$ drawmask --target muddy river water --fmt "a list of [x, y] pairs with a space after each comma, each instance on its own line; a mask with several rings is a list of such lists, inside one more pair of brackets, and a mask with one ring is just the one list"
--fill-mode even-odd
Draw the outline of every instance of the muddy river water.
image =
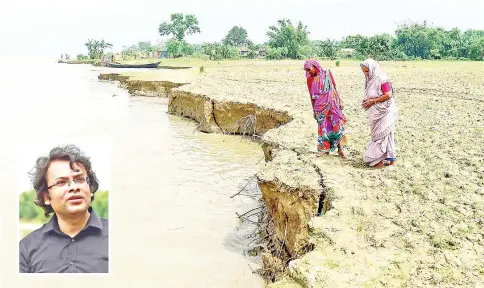
[[[248, 234], [255, 228], [247, 223], [241, 224], [236, 215], [257, 207], [256, 201], [247, 197], [230, 197], [243, 187], [258, 169], [264, 154], [259, 146], [240, 137], [200, 133], [195, 130], [196, 122], [167, 114], [168, 99], [131, 97], [114, 83], [97, 81], [97, 75], [111, 70], [87, 65], [70, 65], [47, 62], [31, 65], [28, 69], [5, 65], [2, 69], [2, 78], [7, 84], [2, 93], [1, 121], [2, 137], [0, 159], [1, 175], [7, 175], [1, 185], [2, 220], [1, 224], [2, 264], [1, 287], [7, 287], [15, 282], [17, 286], [53, 287], [61, 283], [79, 287], [92, 282], [91, 277], [82, 277], [74, 280], [64, 277], [23, 278], [17, 275], [17, 193], [6, 193], [5, 189], [23, 189], [24, 185], [20, 161], [34, 163], [34, 156], [47, 153], [51, 143], [91, 143], [90, 151], [99, 156], [97, 160], [93, 158], [93, 169], [97, 168], [102, 187], [109, 190], [110, 250], [110, 275], [95, 277], [98, 284], [119, 284], [114, 287], [263, 287], [263, 280], [251, 271], [259, 267], [260, 260], [247, 255]], [[258, 193], [256, 182], [251, 180], [246, 193]]]

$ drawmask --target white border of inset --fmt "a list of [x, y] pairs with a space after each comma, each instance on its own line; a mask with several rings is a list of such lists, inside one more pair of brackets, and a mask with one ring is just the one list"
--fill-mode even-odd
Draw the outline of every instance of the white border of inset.
[[[32, 141], [32, 139], [23, 139], [15, 144], [16, 153], [15, 170], [17, 176], [15, 189], [16, 197], [16, 214], [19, 218], [19, 197], [21, 192], [33, 189], [31, 183], [29, 189], [25, 181], [27, 178], [21, 176], [27, 174], [35, 165], [35, 160], [40, 156], [46, 156], [52, 148], [62, 145], [73, 144], [77, 146], [90, 158], [93, 170], [94, 170], [99, 181], [100, 185], [98, 190], [108, 190], [108, 216], [110, 235], [111, 233], [112, 211], [111, 206], [112, 202], [111, 183], [111, 179], [112, 171], [111, 166], [112, 148], [111, 141], [107, 138], [85, 138], [63, 138], [62, 140], [57, 138], [51, 138], [41, 143], [39, 139]], [[46, 275], [58, 277], [65, 277], [65, 273], [19, 273], [19, 265], [20, 221], [17, 217], [16, 234], [16, 249], [17, 253], [16, 270], [17, 275], [29, 277], [38, 277], [36, 276], [26, 276], [29, 275]], [[108, 253], [109, 257], [108, 268], [108, 273], [75, 273], [76, 276], [84, 277], [93, 275], [108, 276], [112, 274], [112, 241], [110, 236], [108, 242]], [[31, 163], [28, 169], [21, 163]], [[26, 156], [25, 151], [30, 151]], [[33, 143], [31, 144], [21, 144], [23, 143]], [[25, 159], [20, 160], [23, 156]]]

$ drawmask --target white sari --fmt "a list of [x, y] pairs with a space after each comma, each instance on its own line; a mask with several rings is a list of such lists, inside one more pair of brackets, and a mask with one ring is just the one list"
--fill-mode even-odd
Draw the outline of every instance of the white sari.
[[[371, 139], [363, 156], [363, 160], [368, 166], [373, 166], [384, 160], [394, 161], [397, 157], [395, 139], [395, 134], [398, 111], [393, 94], [390, 99], [384, 102], [377, 103], [369, 108], [367, 111], [371, 129]], [[369, 68], [369, 75], [366, 80], [365, 91], [365, 96], [364, 100], [369, 99], [377, 98], [383, 95], [381, 88], [382, 84], [389, 81], [387, 75], [381, 71], [377, 62], [372, 59], [366, 59], [361, 65]]]

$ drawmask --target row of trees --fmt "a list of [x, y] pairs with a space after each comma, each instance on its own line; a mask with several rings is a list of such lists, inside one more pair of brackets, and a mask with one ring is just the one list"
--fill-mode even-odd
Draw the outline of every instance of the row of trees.
[[[33, 202], [36, 197], [36, 192], [33, 190], [31, 190], [21, 193], [19, 199], [19, 217], [21, 221], [33, 221], [38, 222], [45, 223], [47, 219], [44, 215], [43, 209], [38, 206]], [[92, 203], [91, 206], [96, 212], [99, 216], [108, 219], [108, 191], [100, 190], [95, 193], [95, 199]]]
[[[123, 55], [133, 55], [137, 53], [145, 53], [153, 51], [166, 51], [170, 57], [197, 56], [206, 57], [213, 60], [241, 58], [240, 49], [242, 47], [247, 50], [243, 57], [254, 58], [260, 55], [259, 51], [264, 51], [263, 56], [268, 59], [301, 59], [311, 57], [318, 57], [334, 59], [339, 58], [363, 58], [370, 57], [380, 60], [441, 59], [484, 60], [484, 30], [473, 30], [461, 31], [457, 28], [448, 31], [442, 28], [430, 26], [427, 22], [417, 23], [409, 23], [398, 25], [394, 35], [386, 34], [380, 34], [369, 37], [361, 35], [350, 35], [339, 41], [330, 39], [322, 40], [310, 40], [310, 33], [305, 25], [301, 22], [294, 24], [288, 19], [281, 19], [274, 25], [269, 27], [267, 32], [268, 42], [261, 44], [255, 44], [249, 39], [246, 29], [235, 25], [220, 42], [197, 45], [192, 45], [186, 42], [185, 36], [201, 32], [196, 16], [191, 14], [187, 15], [176, 13], [171, 15], [170, 21], [166, 21], [160, 24], [158, 28], [159, 35], [171, 37], [166, 41], [157, 45], [153, 45], [149, 42], [140, 42], [136, 45], [123, 48]], [[103, 54], [103, 49], [113, 46], [107, 42], [90, 40], [86, 45], [89, 51], [89, 57], [98, 57]]]
[[199, 23], [195, 15], [190, 14], [186, 15], [179, 13], [171, 14], [171, 19], [160, 24], [158, 31], [161, 36], [172, 36], [172, 38], [165, 42], [165, 48], [169, 55], [174, 58], [186, 56], [205, 56], [212, 60], [233, 59], [240, 57], [239, 48], [243, 47], [248, 50], [245, 57], [251, 58], [255, 58], [260, 50], [265, 50], [266, 44], [258, 45], [253, 43], [248, 37], [248, 32], [241, 26], [233, 26], [222, 41], [213, 43], [205, 43], [201, 45], [191, 45], [185, 41], [185, 36], [201, 32]]
[[484, 30], [468, 30], [463, 32], [456, 28], [450, 30], [446, 30], [442, 28], [429, 26], [426, 22], [399, 25], [395, 32], [395, 36], [384, 34], [367, 37], [359, 35], [348, 36], [342, 42], [335, 44], [345, 48], [353, 48], [356, 52], [358, 56], [371, 56], [383, 60], [429, 59], [467, 59], [479, 61], [484, 60]]
[[[254, 45], [248, 38], [247, 31], [242, 27], [236, 26], [231, 29], [221, 43], [205, 43], [202, 51], [212, 59], [224, 59], [238, 57], [234, 47], [244, 46], [249, 48], [248, 58], [255, 56], [255, 52], [263, 46], [268, 46], [266, 59], [280, 59], [284, 58], [299, 59], [310, 57], [325, 57], [333, 59], [341, 57], [363, 58], [370, 57], [380, 60], [437, 59], [467, 59], [479, 61], [484, 60], [484, 30], [473, 30], [461, 31], [457, 28], [449, 30], [429, 25], [425, 21], [421, 23], [407, 23], [398, 25], [394, 35], [382, 34], [369, 37], [361, 35], [350, 35], [339, 41], [328, 39], [311, 41], [309, 37], [310, 33], [305, 25], [301, 22], [294, 24], [288, 19], [283, 19], [278, 21], [276, 25], [270, 26], [266, 34], [269, 39], [264, 45]], [[160, 23], [159, 32], [161, 36], [173, 36], [170, 49], [173, 56], [188, 56], [196, 50], [188, 48], [189, 44], [185, 42], [184, 36], [201, 32], [197, 18], [193, 15], [173, 14], [170, 22]]]

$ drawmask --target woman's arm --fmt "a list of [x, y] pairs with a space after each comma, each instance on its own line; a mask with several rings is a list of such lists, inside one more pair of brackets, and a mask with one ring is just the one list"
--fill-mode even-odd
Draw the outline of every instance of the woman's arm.
[[311, 89], [313, 78], [314, 77], [309, 77], [308, 79], [307, 77], [307, 82], [308, 90], [310, 98], [310, 100], [314, 111], [314, 107], [315, 99], [314, 100], [311, 93]]
[[374, 104], [384, 102], [388, 100], [392, 97], [392, 93], [393, 92], [389, 91], [387, 92], [386, 92], [381, 96], [380, 97], [371, 99], [372, 102], [374, 102]]
[[317, 118], [316, 115], [314, 108], [315, 104], [315, 98], [314, 100], [311, 94], [312, 93], [309, 93], [312, 106], [313, 114], [313, 118], [315, 119]]
[[365, 108], [369, 108], [374, 105], [378, 103], [384, 102], [388, 100], [392, 97], [392, 91], [391, 84], [388, 82], [386, 82], [382, 84], [382, 89], [383, 95], [379, 96], [380, 97], [368, 99], [363, 102], [363, 107]]
[[380, 97], [373, 99], [375, 103], [374, 104], [387, 101], [388, 100], [392, 97], [392, 89], [391, 84], [390, 82], [386, 82], [381, 85], [381, 89], [383, 93]]

